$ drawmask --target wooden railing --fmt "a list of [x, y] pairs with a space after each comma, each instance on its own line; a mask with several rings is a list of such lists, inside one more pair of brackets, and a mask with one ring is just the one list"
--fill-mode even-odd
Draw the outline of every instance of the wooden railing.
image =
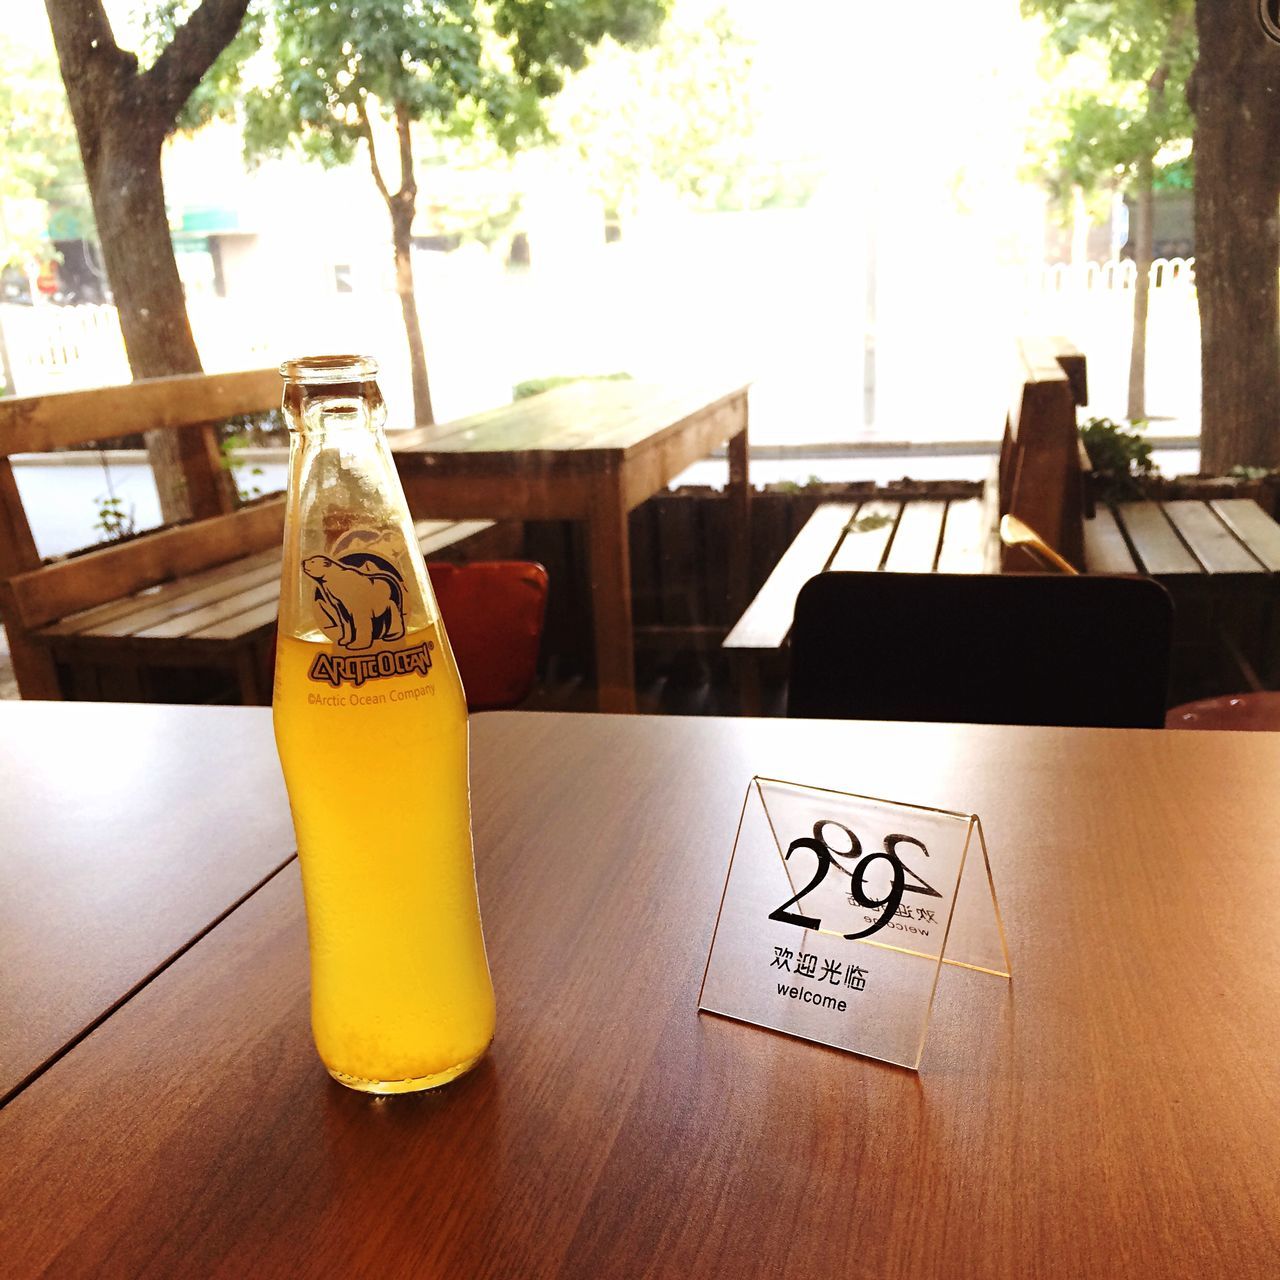
[[[998, 475], [999, 515], [1012, 514], [1031, 527], [1052, 548], [1078, 569], [1083, 566], [1083, 524], [1088, 500], [1086, 478], [1088, 463], [1077, 429], [1076, 407], [1087, 402], [1086, 357], [1062, 338], [1020, 338], [1014, 372], [1014, 387], [1005, 427]], [[1042, 568], [1027, 551], [1018, 547], [1002, 547], [999, 567], [1006, 572], [1033, 572]]]

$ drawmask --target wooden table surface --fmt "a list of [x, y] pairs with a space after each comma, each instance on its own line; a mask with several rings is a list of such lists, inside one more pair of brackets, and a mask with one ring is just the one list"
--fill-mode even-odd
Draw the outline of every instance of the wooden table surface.
[[0, 701], [0, 1101], [294, 855], [293, 833], [267, 710], [104, 704]]
[[[274, 878], [0, 1111], [0, 1269], [8, 1276], [668, 1277], [1273, 1277], [1280, 1272], [1280, 862], [1275, 855], [1280, 739], [1272, 735], [508, 714], [475, 717], [473, 766], [479, 882], [500, 1007], [497, 1043], [477, 1071], [436, 1095], [377, 1101], [332, 1084], [313, 1054], [307, 1022], [306, 934], [294, 867]], [[946, 969], [919, 1075], [696, 1011], [698, 989], [744, 788], [756, 771], [982, 814], [1009, 939], [1015, 980]], [[246, 742], [266, 727], [246, 718]]]
[[691, 465], [722, 445], [728, 445], [730, 520], [730, 576], [735, 614], [746, 603], [749, 562], [748, 386], [734, 380], [673, 386], [626, 380], [572, 384], [455, 422], [393, 435], [390, 443], [413, 515], [455, 519], [581, 520], [587, 528], [599, 704], [606, 711], [631, 712], [636, 710], [628, 513]]

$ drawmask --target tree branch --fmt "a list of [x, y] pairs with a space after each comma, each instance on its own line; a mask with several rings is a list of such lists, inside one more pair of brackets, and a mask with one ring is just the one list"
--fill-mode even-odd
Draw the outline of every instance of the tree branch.
[[209, 68], [234, 37], [248, 8], [249, 0], [204, 0], [176, 32], [155, 63], [140, 79], [140, 92], [150, 111], [170, 126]]
[[[81, 78], [92, 59], [98, 58], [120, 65], [133, 57], [119, 48], [101, 0], [44, 0], [63, 78]], [[130, 69], [136, 69], [135, 57]]]
[[382, 175], [376, 152], [371, 125], [363, 97], [358, 102], [358, 113], [360, 124], [360, 131], [367, 143], [372, 174], [377, 189], [388, 206], [392, 205], [393, 199]]

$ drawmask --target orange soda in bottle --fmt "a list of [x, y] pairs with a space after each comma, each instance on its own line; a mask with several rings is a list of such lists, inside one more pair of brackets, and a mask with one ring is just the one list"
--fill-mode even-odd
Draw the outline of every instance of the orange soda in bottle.
[[280, 367], [291, 443], [273, 709], [275, 733], [295, 827], [308, 921], [312, 1025], [319, 1056], [332, 1076], [344, 1085], [376, 1094], [429, 1089], [460, 1076], [481, 1058], [495, 1033], [495, 1002], [481, 928], [470, 827], [467, 712], [464, 694], [382, 428], [386, 415], [372, 359], [342, 355], [290, 360]]

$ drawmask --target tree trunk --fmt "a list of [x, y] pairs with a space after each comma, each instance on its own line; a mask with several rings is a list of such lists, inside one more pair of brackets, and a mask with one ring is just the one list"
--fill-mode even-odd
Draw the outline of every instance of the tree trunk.
[[394, 253], [397, 292], [399, 296], [409, 351], [416, 425], [429, 425], [435, 422], [431, 398], [424, 345], [417, 308], [411, 253], [411, 226], [414, 212], [411, 206], [404, 212], [402, 206], [393, 206], [392, 213]]
[[1201, 470], [1207, 473], [1224, 473], [1237, 465], [1280, 467], [1280, 150], [1274, 143], [1280, 131], [1280, 49], [1264, 36], [1253, 5], [1200, 0], [1196, 9], [1200, 54], [1190, 90], [1196, 117], [1195, 164], [1196, 278], [1201, 324], [1202, 387]]
[[396, 282], [409, 350], [416, 425], [420, 426], [434, 423], [424, 346], [417, 309], [411, 256], [412, 246], [411, 229], [415, 214], [417, 190], [412, 157], [410, 111], [404, 102], [396, 102], [394, 106], [399, 155], [401, 183], [398, 191], [391, 193], [382, 172], [366, 105], [362, 99], [358, 106], [360, 127], [368, 148], [371, 171], [376, 186], [387, 205], [392, 224]]
[[1136, 223], [1134, 239], [1134, 261], [1136, 269], [1134, 297], [1132, 338], [1126, 415], [1131, 422], [1146, 419], [1145, 389], [1146, 347], [1153, 241], [1154, 208], [1153, 187], [1153, 158], [1148, 156], [1141, 159], [1137, 169], [1136, 198]]
[[[145, 139], [118, 126], [104, 130], [94, 172], [89, 183], [107, 273], [112, 286], [126, 352], [134, 379], [203, 371], [185, 308], [185, 297], [172, 249], [162, 183], [159, 140]], [[186, 519], [192, 515], [177, 431], [159, 430], [146, 433], [145, 439], [165, 523]]]
[[[193, 89], [238, 28], [249, 0], [201, 0], [151, 67], [140, 74], [137, 56], [118, 47], [101, 0], [45, 0], [62, 76], [76, 130], [107, 271], [132, 372], [136, 379], [202, 371], [190, 328], [168, 228], [160, 166], [161, 147]], [[203, 444], [170, 431], [148, 433], [147, 441], [165, 521], [192, 515], [182, 460], [187, 449], [198, 455]], [[229, 477], [220, 478], [231, 494]]]

